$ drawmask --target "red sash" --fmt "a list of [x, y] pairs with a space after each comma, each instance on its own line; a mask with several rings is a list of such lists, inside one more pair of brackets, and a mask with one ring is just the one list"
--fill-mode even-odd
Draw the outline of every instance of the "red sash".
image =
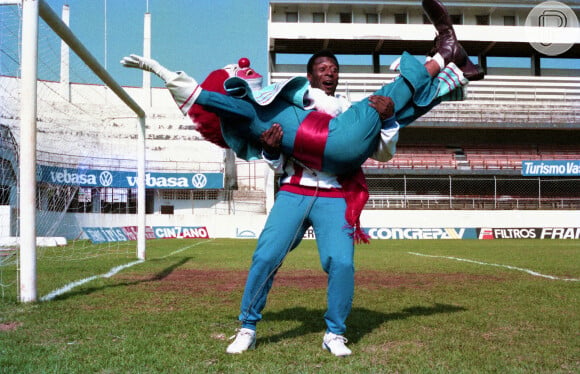
[[[329, 123], [332, 117], [326, 114], [318, 112], [310, 112], [297, 129], [293, 150], [293, 155], [307, 166], [317, 170], [321, 170], [325, 146], [328, 138], [328, 131]], [[354, 173], [346, 175], [339, 175], [338, 180], [342, 187], [343, 193], [347, 206], [345, 214], [345, 218], [348, 224], [353, 230], [352, 236], [356, 243], [364, 242], [368, 243], [370, 238], [362, 229], [360, 225], [360, 215], [369, 196], [365, 178], [360, 166]]]
[[324, 150], [328, 136], [328, 131], [329, 123], [332, 118], [332, 116], [314, 111], [309, 113], [300, 125], [297, 130], [293, 148], [293, 155], [307, 166], [317, 170], [321, 170]]
[[368, 244], [370, 241], [370, 236], [363, 231], [360, 224], [360, 216], [368, 199], [369, 195], [365, 177], [361, 167], [351, 174], [338, 176], [338, 180], [343, 188], [344, 197], [347, 204], [347, 208], [345, 213], [345, 217], [348, 224], [353, 230], [352, 236], [356, 243], [360, 243], [363, 242]]

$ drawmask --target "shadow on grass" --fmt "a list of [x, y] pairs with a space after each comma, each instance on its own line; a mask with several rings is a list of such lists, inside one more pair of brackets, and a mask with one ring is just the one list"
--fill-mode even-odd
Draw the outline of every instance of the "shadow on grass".
[[[348, 329], [347, 336], [350, 342], [355, 343], [365, 336], [385, 323], [392, 321], [411, 318], [428, 316], [438, 314], [462, 312], [468, 310], [460, 306], [436, 303], [431, 306], [416, 306], [403, 309], [399, 312], [391, 313], [384, 313], [363, 308], [353, 308], [347, 321]], [[302, 307], [295, 307], [297, 308], [286, 309], [280, 312], [272, 313], [264, 313], [263, 320], [272, 321], [299, 321], [301, 325], [293, 329], [272, 336], [261, 338], [258, 337], [258, 341], [273, 343], [311, 333], [319, 332], [322, 334], [327, 329], [323, 318], [325, 311], [318, 309], [309, 309]]]
[[162, 280], [168, 276], [176, 269], [188, 262], [192, 257], [185, 257], [180, 260], [156, 273], [149, 277], [137, 280], [126, 281], [113, 284], [109, 284], [98, 287], [89, 287], [76, 290], [72, 290], [54, 298], [54, 301], [61, 300], [65, 300], [69, 298], [74, 297], [81, 295], [88, 295], [94, 292], [100, 291], [106, 289], [119, 287], [123, 287]]

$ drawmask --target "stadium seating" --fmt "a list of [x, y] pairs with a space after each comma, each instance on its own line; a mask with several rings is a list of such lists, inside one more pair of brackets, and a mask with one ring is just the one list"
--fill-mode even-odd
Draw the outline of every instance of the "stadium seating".
[[[520, 170], [522, 161], [529, 160], [580, 160], [580, 146], [575, 147], [569, 146], [560, 148], [542, 145], [513, 145], [474, 145], [458, 147], [452, 151], [440, 145], [400, 145], [394, 158], [388, 162], [380, 162], [370, 159], [362, 166], [369, 169], [393, 168], [398, 169], [457, 169], [464, 165], [468, 168], [475, 170], [500, 170], [505, 169]], [[466, 163], [462, 164], [459, 158], [465, 159]]]
[[[507, 124], [505, 123], [522, 124], [538, 123], [542, 125], [580, 123], [580, 78], [576, 77], [487, 75], [484, 80], [470, 83], [467, 90], [467, 99], [460, 103], [444, 102], [416, 122], [435, 122], [443, 125], [457, 122], [464, 123]], [[374, 93], [379, 87], [392, 81], [397, 74], [341, 73], [341, 80], [336, 92], [345, 94], [353, 101], [357, 101]], [[289, 78], [298, 74], [292, 73], [272, 72], [272, 82], [278, 82]]]
[[368, 168], [388, 168], [411, 169], [453, 169], [457, 168], [457, 162], [453, 153], [442, 146], [435, 145], [419, 146], [408, 145], [398, 147], [396, 156], [390, 162], [380, 162], [370, 159], [366, 161], [363, 167]]

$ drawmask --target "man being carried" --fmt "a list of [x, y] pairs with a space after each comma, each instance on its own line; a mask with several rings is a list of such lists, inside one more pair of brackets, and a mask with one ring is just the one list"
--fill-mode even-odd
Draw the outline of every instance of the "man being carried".
[[[256, 90], [240, 77], [229, 78], [224, 84], [229, 95], [222, 94], [203, 89], [196, 81], [182, 72], [172, 72], [153, 60], [133, 55], [123, 59], [122, 63], [128, 67], [135, 67], [154, 72], [163, 79], [183, 113], [187, 114], [197, 103], [206, 110], [217, 114], [221, 120], [221, 130], [226, 143], [239, 157], [247, 160], [259, 158], [261, 153], [258, 138], [274, 123], [280, 123], [285, 135], [281, 144], [281, 153], [294, 157], [313, 169], [342, 174], [355, 171], [376, 150], [382, 123], [377, 113], [370, 105], [367, 97], [336, 117], [332, 113], [323, 113], [325, 107], [316, 103], [324, 100], [309, 90], [308, 81], [302, 77], [296, 77], [287, 81]], [[482, 79], [479, 70], [473, 65], [457, 40], [445, 9], [437, 0], [424, 0], [424, 6], [439, 33], [436, 43], [436, 54], [424, 66], [408, 53], [403, 54], [400, 64], [400, 76], [391, 83], [380, 88], [374, 95], [390, 97], [393, 101], [395, 113], [393, 118], [403, 127], [411, 123], [437, 105], [451, 92], [462, 89], [469, 79]]]

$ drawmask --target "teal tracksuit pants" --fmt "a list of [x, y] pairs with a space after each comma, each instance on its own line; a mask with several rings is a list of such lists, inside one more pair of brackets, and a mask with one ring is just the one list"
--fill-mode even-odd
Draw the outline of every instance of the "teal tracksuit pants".
[[280, 191], [262, 232], [253, 256], [242, 300], [239, 318], [243, 327], [255, 329], [256, 323], [262, 319], [262, 313], [277, 270], [288, 252], [298, 245], [310, 225], [314, 230], [322, 269], [328, 274], [327, 297], [327, 310], [324, 316], [328, 331], [337, 334], [344, 334], [346, 327], [345, 322], [351, 310], [354, 288], [354, 242], [345, 219], [346, 202], [342, 197], [318, 197], [302, 195], [285, 191]]

